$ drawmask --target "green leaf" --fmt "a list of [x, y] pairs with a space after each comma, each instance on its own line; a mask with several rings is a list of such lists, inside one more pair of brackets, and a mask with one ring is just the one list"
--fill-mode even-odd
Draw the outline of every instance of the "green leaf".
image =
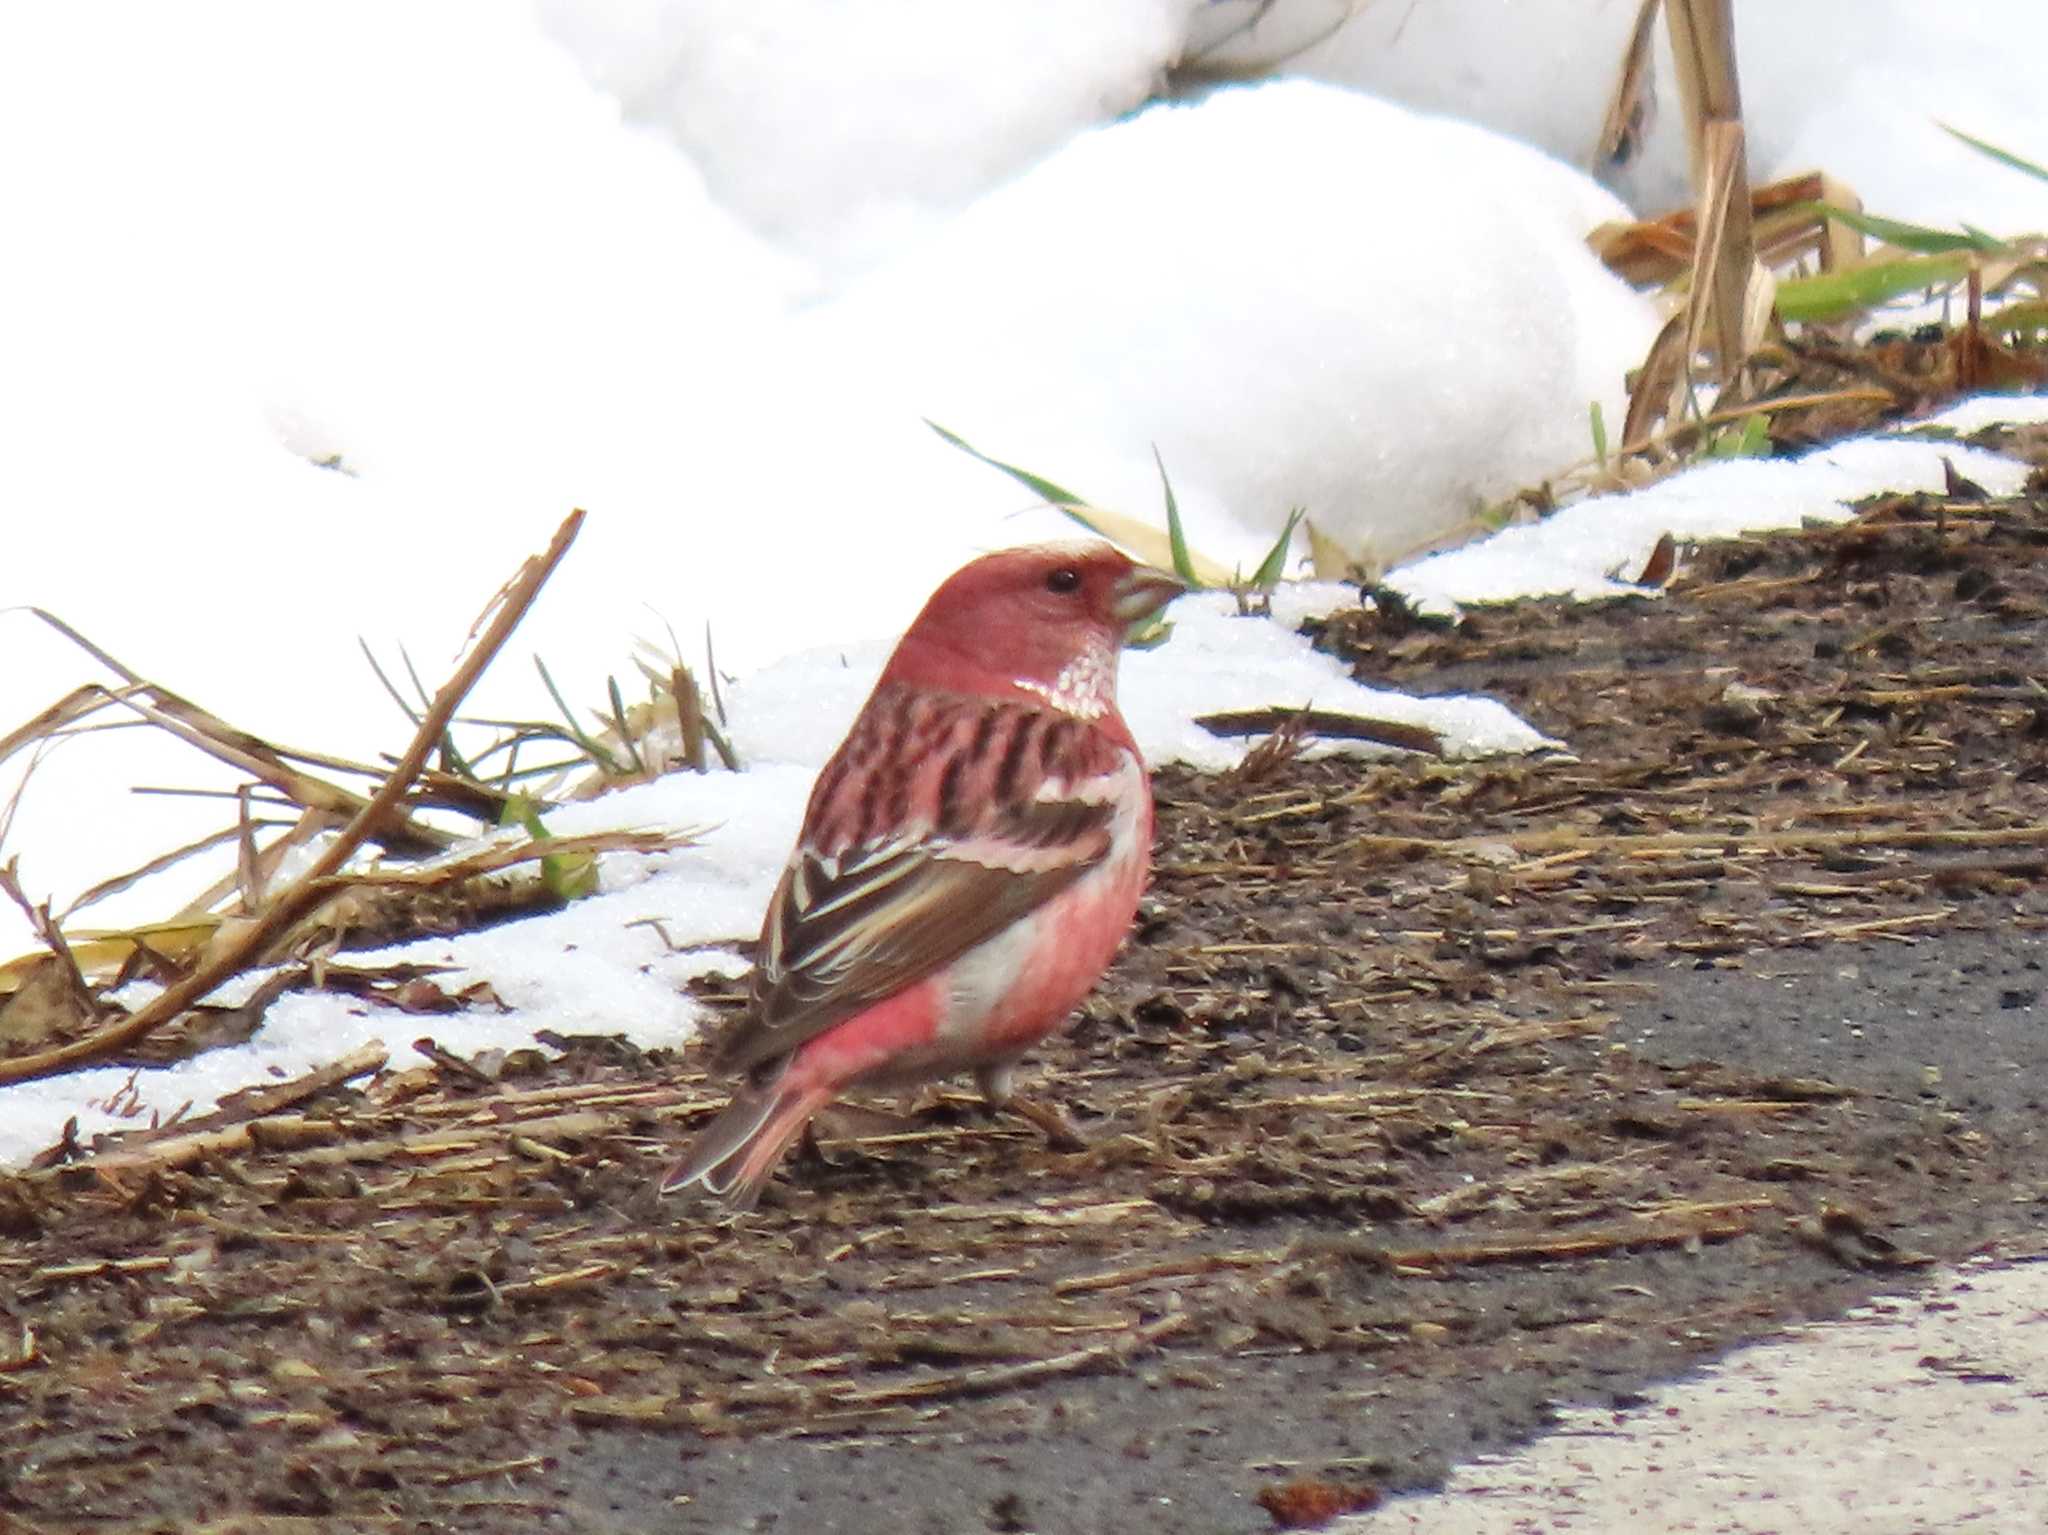
[[1054, 482], [983, 453], [947, 429], [929, 420], [925, 423], [946, 442], [979, 461], [1002, 472], [1091, 533], [1118, 545], [1154, 566], [1186, 565], [1189, 579], [1204, 587], [1215, 587], [1227, 581], [1226, 573], [1182, 542], [1178, 554], [1170, 541], [1155, 525], [1086, 502]]
[[925, 424], [949, 444], [979, 461], [1005, 474], [1080, 525], [1101, 536], [1109, 536], [1085, 515], [1092, 504], [1055, 483], [1029, 471], [986, 454], [943, 426], [927, 418]]
[[597, 861], [594, 855], [585, 853], [572, 855], [546, 854], [540, 859], [543, 882], [556, 899], [565, 904], [594, 894], [597, 889]]
[[2022, 337], [2048, 331], [2048, 300], [2027, 300], [2009, 304], [1984, 318], [1983, 323], [1985, 331], [2002, 338]]
[[506, 796], [499, 820], [500, 827], [523, 827], [532, 835], [536, 827], [543, 827], [540, 820], [537, 802], [530, 796], [516, 793]]
[[1195, 572], [1186, 541], [1176, 498], [1159, 451], [1154, 443], [1153, 450], [1163, 487], [1166, 520], [1173, 573], [1194, 589], [1202, 585]]
[[[595, 856], [590, 854], [563, 855], [543, 854], [540, 863], [543, 883], [554, 897], [564, 904], [594, 893], [597, 887], [597, 864]], [[503, 825], [516, 825], [524, 829], [535, 844], [544, 844], [551, 840], [534, 799], [521, 793], [508, 796], [500, 820]]]
[[1278, 584], [1284, 574], [1293, 535], [1305, 515], [1305, 508], [1297, 507], [1291, 510], [1279, 536], [1254, 572], [1249, 585], [1252, 590], [1269, 590]]
[[1961, 232], [1944, 230], [1890, 219], [1823, 203], [1805, 203], [1790, 211], [1831, 219], [1899, 248], [1921, 254], [1937, 254], [1956, 251], [2003, 252], [2008, 243], [1965, 224]]
[[1744, 418], [1739, 428], [1725, 429], [1715, 435], [1706, 450], [1706, 457], [1714, 459], [1768, 458], [1772, 451], [1768, 435], [1768, 419], [1763, 413], [1754, 413]]
[[1835, 273], [1782, 280], [1777, 287], [1777, 312], [1787, 321], [1825, 322], [1865, 312], [1903, 294], [1953, 282], [1964, 276], [1969, 262], [1960, 252], [1936, 255], [1914, 256]]
[[1598, 400], [1589, 402], [1589, 411], [1591, 434], [1597, 466], [1604, 473], [1608, 467], [1609, 445], [1602, 406]]
[[1968, 134], [1946, 123], [1939, 123], [1944, 131], [1969, 146], [1997, 161], [2034, 178], [2048, 182], [2048, 168]]

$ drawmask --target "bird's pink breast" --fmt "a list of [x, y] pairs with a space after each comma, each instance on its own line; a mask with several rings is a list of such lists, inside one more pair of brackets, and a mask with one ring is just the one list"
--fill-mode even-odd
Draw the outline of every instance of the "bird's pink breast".
[[1060, 1028], [1099, 979], [1123, 942], [1145, 882], [1151, 839], [1149, 796], [1135, 837], [1106, 861], [1035, 912], [934, 974], [823, 1033], [796, 1050], [785, 1079], [791, 1086], [892, 1087], [919, 1084], [1014, 1059]]
[[1105, 865], [1054, 898], [1030, 918], [1030, 939], [1008, 986], [980, 1018], [962, 1031], [973, 1034], [982, 1059], [998, 1060], [1019, 1054], [1061, 1027], [1107, 969], [1130, 926], [1145, 878], [1149, 837], [1129, 857]]

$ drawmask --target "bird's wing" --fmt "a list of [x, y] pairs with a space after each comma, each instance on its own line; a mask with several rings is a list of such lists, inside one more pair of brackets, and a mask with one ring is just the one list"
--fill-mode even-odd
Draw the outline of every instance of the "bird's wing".
[[[1018, 708], [1019, 721], [1003, 723], [1028, 744], [1040, 730], [1057, 732], [1056, 744], [1011, 753], [1002, 797], [989, 796], [978, 809], [963, 809], [955, 797], [937, 827], [891, 836], [861, 838], [836, 849], [831, 834], [799, 845], [768, 907], [753, 979], [749, 1012], [720, 1043], [720, 1062], [729, 1069], [747, 1069], [783, 1055], [855, 1014], [936, 972], [1048, 901], [1107, 856], [1129, 756], [1113, 742], [1076, 739], [1086, 728]], [[927, 782], [958, 781], [959, 771], [948, 773], [947, 748], [967, 750], [963, 738], [917, 764]], [[820, 805], [829, 801], [830, 769], [821, 780]]]

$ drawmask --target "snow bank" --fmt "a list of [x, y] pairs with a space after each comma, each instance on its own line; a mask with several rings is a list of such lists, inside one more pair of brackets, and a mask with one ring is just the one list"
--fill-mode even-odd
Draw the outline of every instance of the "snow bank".
[[1295, 506], [1355, 556], [1381, 565], [1468, 530], [1478, 509], [1588, 454], [1590, 403], [1620, 420], [1625, 371], [1640, 361], [1657, 329], [1652, 307], [1604, 270], [1583, 246], [1584, 231], [1624, 210], [1585, 178], [1512, 141], [1324, 86], [1290, 81], [1156, 109], [1078, 138], [1053, 159], [965, 211], [939, 235], [814, 318], [813, 337], [829, 354], [890, 362], [906, 400], [987, 449], [1044, 473], [1099, 504], [1158, 517], [1157, 446], [1197, 547], [1252, 569]]
[[[1568, 595], [1589, 600], [1642, 591], [1629, 583], [1665, 533], [1682, 544], [1851, 518], [1853, 501], [1883, 492], [1940, 491], [1945, 485], [1943, 459], [1994, 495], [2012, 495], [2024, 485], [2028, 467], [1998, 454], [1937, 441], [1876, 437], [1845, 441], [1790, 460], [1732, 460], [1705, 464], [1635, 492], [1577, 503], [1536, 524], [1504, 530], [1488, 540], [1417, 562], [1390, 576], [1389, 584], [1420, 605], [1439, 607], [1502, 601], [1532, 595]], [[2014, 401], [1988, 399], [1976, 407], [1992, 419], [2010, 419]], [[2022, 401], [2020, 416], [2035, 402]]]
[[[1940, 132], [1941, 121], [2037, 161], [2048, 160], [2048, 130], [2036, 81], [2026, 69], [2000, 69], [1995, 60], [2039, 58], [2048, 46], [2048, 10], [2033, 0], [1974, 0], [1968, 5], [1930, 6], [1915, 0], [1736, 0], [1734, 24], [1752, 174], [1762, 180], [1823, 168], [1854, 187], [1870, 210], [1895, 218], [1952, 226], [1963, 221], [2009, 235], [2048, 229], [2048, 186], [1995, 164]], [[1425, 3], [1348, 6], [1341, 0], [1283, 0], [1268, 9], [1250, 0], [1225, 0], [1197, 20], [1196, 41], [1224, 39], [1218, 58], [1276, 61], [1287, 71], [1358, 87], [1421, 109], [1456, 116], [1533, 143], [1574, 166], [1607, 174], [1594, 160], [1597, 140], [1637, 11], [1637, 0], [1429, 0]], [[1645, 213], [1679, 205], [1688, 198], [1683, 112], [1662, 18], [1655, 27], [1654, 112], [1639, 158], [1610, 178], [1617, 191]]]
[[703, 170], [718, 198], [764, 235], [819, 262], [821, 282], [881, 259], [1007, 177], [1022, 171], [1080, 132], [1141, 105], [1158, 87], [1201, 0], [887, 0], [856, 5], [815, 0], [540, 0], [542, 22], [635, 122], [662, 134]]
[[[694, 662], [708, 624], [722, 665], [742, 674], [804, 646], [887, 636], [947, 571], [986, 548], [1072, 531], [1006, 480], [938, 442], [919, 418], [934, 415], [1122, 510], [1158, 515], [1149, 445], [1160, 444], [1209, 553], [1251, 564], [1296, 503], [1359, 540], [1383, 524], [1400, 544], [1577, 449], [1584, 404], [1640, 350], [1642, 312], [1573, 243], [1603, 197], [1524, 149], [1311, 85], [1230, 94], [1091, 131], [832, 304], [803, 309], [804, 263], [741, 226], [682, 154], [621, 118], [525, 15], [476, 0], [437, 7], [217, 4], [171, 21], [158, 7], [102, 3], [0, 14], [0, 132], [52, 148], [0, 166], [21, 239], [12, 252], [0, 499], [38, 531], [10, 545], [0, 604], [40, 603], [139, 670], [265, 738], [370, 760], [409, 732], [357, 650], [362, 637], [394, 667], [402, 644], [430, 684], [444, 676], [480, 603], [574, 504], [592, 511], [583, 538], [470, 708], [500, 718], [554, 713], [527, 662], [539, 653], [572, 700], [597, 702], [638, 637], [677, 632]], [[31, 787], [8, 841], [32, 890], [65, 898], [225, 822], [218, 803], [127, 798], [130, 783], [225, 788], [230, 775], [152, 733], [69, 743]], [[0, 721], [23, 720], [101, 670], [21, 611], [0, 611]], [[1461, 242], [1424, 277], [1384, 236], [1393, 209], [1420, 196]], [[118, 923], [162, 913], [166, 897], [145, 887], [95, 914]], [[1490, 188], [1484, 200], [1432, 190], [1438, 182]], [[1359, 192], [1332, 195], [1331, 163]]]

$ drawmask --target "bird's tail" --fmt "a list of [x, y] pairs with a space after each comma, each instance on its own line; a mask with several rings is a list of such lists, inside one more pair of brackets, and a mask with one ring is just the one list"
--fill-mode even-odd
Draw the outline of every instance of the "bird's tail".
[[749, 1210], [788, 1147], [817, 1110], [831, 1098], [831, 1091], [817, 1088], [801, 1089], [773, 1083], [761, 1089], [742, 1088], [730, 1104], [697, 1136], [682, 1159], [663, 1178], [659, 1191], [666, 1195], [694, 1187], [721, 1199], [733, 1210]]

